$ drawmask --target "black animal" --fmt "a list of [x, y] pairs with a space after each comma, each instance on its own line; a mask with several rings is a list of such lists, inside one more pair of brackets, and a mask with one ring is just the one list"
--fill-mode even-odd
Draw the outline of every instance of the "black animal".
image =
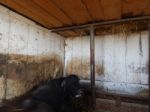
[[[13, 103], [13, 106], [10, 107], [17, 107], [14, 109], [20, 109], [21, 112], [79, 112], [79, 111], [74, 105], [74, 103], [73, 103], [80, 88], [79, 82], [79, 78], [77, 76], [73, 75], [68, 75], [70, 76], [62, 78], [51, 80], [45, 83], [43, 83], [39, 85], [22, 97], [17, 99], [20, 99], [14, 101], [18, 103]], [[9, 105], [12, 103], [7, 103], [1, 108], [0, 112], [8, 112], [6, 111], [9, 110], [8, 104]], [[11, 110], [13, 110], [12, 108]], [[10, 110], [9, 112], [11, 112]]]
[[[51, 106], [52, 109], [56, 112], [60, 112], [60, 111], [62, 112], [64, 108], [64, 104], [66, 107], [67, 103], [68, 102], [69, 102], [68, 104], [70, 104], [73, 99], [77, 93], [79, 89], [79, 81], [78, 77], [74, 75], [71, 75], [65, 78], [62, 78], [56, 79], [49, 81], [45, 84], [40, 86], [35, 90], [32, 93], [32, 98], [37, 101], [43, 102]], [[72, 112], [74, 112], [73, 109]]]

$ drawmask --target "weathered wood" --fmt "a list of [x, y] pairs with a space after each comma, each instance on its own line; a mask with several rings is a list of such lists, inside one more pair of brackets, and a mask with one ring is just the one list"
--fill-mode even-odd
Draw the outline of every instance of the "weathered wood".
[[66, 26], [83, 24], [97, 22], [102, 21], [113, 20], [111, 19], [117, 20], [121, 18], [125, 18], [139, 16], [145, 16], [150, 14], [150, 2], [149, 0], [145, 0], [144, 2], [141, 0], [126, 0], [128, 1], [122, 0], [91, 0], [73, 0], [75, 1], [69, 0], [42, 0], [0, 0], [0, 3], [31, 19], [39, 23], [45, 27], [50, 29], [53, 28], [63, 27]]
[[90, 26], [90, 72], [91, 86], [92, 100], [92, 105], [94, 109], [96, 104], [95, 89], [95, 41], [94, 37], [95, 39], [94, 34], [94, 27], [92, 26]]
[[[13, 1], [5, 0], [7, 1], [0, 1], [0, 4], [6, 6], [4, 7], [8, 7], [9, 8], [15, 12], [19, 13], [21, 15], [27, 17], [33, 21], [34, 21], [39, 24], [43, 26], [48, 28], [49, 27], [53, 27], [53, 25], [51, 24], [46, 20], [42, 17], [37, 14], [36, 15], [33, 13], [36, 13], [32, 11], [25, 8], [24, 6], [17, 3]], [[24, 10], [25, 9], [27, 10]]]
[[93, 21], [104, 20], [104, 16], [102, 10], [101, 3], [100, 5], [100, 0], [83, 0], [85, 5], [86, 5], [87, 8], [89, 13], [92, 17]]
[[139, 0], [122, 0], [123, 4], [122, 2], [122, 18], [127, 18], [133, 16], [143, 16], [145, 14], [150, 14], [150, 1], [148, 0], [143, 0], [145, 1]]
[[67, 27], [63, 27], [57, 28], [52, 29], [52, 32], [56, 32], [69, 30], [82, 29], [86, 29], [92, 25], [95, 27], [97, 26], [108, 25], [120, 23], [127, 22], [144, 20], [150, 19], [150, 16], [144, 16], [142, 17], [129, 18], [125, 19], [113, 20], [101, 22], [92, 23], [88, 24], [80, 25], [76, 25]]
[[148, 20], [148, 26], [149, 38], [148, 39], [149, 49], [148, 53], [149, 51], [149, 112], [150, 112], [150, 20]]
[[112, 0], [100, 0], [101, 2], [101, 7], [103, 8], [104, 12], [105, 21], [106, 20], [108, 20], [117, 19], [115, 18], [120, 19], [121, 17], [121, 0], [113, 0], [113, 3]]
[[149, 99], [146, 97], [140, 97], [131, 95], [123, 94], [108, 93], [104, 92], [98, 92], [97, 90], [96, 94], [96, 98], [100, 98], [105, 99], [115, 100], [120, 99], [121, 102], [123, 102], [135, 103], [140, 104], [148, 104], [149, 103]]
[[70, 19], [71, 17], [73, 21], [73, 24], [84, 24], [85, 20], [86, 22], [91, 21], [91, 19], [88, 14], [85, 7], [84, 6], [81, 0], [71, 1], [73, 0], [62, 0], [56, 1], [58, 0], [53, 0], [53, 1], [57, 6], [58, 7], [62, 9], [68, 16], [69, 14]]
[[57, 19], [58, 20], [64, 25], [66, 26], [67, 25], [72, 25], [72, 21], [68, 15], [62, 10], [58, 7], [57, 6], [55, 3], [54, 4], [52, 0], [38, 0], [38, 3], [37, 0], [32, 0], [33, 2], [39, 6], [39, 8], [40, 8], [44, 9], [42, 10], [46, 12]]

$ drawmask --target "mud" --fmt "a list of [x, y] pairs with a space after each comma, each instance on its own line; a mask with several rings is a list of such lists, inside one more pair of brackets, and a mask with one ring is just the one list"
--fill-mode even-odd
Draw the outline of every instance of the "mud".
[[149, 95], [149, 90], [148, 89], [144, 89], [140, 91], [137, 93], [137, 96], [148, 97]]
[[[0, 78], [4, 78], [5, 74], [6, 76], [6, 81], [7, 81], [6, 85], [7, 89], [6, 94], [6, 96], [8, 99], [13, 97], [16, 96], [23, 94], [34, 86], [43, 81], [56, 78], [61, 77], [63, 72], [63, 66], [61, 58], [57, 55], [53, 54], [49, 56], [34, 56], [24, 55], [10, 54], [8, 55], [0, 54]], [[0, 81], [0, 85], [4, 85], [4, 81]], [[0, 89], [5, 89], [1, 87]], [[4, 90], [0, 90], [1, 91], [5, 91]], [[1, 96], [3, 96], [4, 95], [0, 95]], [[0, 93], [1, 94], [1, 92]]]

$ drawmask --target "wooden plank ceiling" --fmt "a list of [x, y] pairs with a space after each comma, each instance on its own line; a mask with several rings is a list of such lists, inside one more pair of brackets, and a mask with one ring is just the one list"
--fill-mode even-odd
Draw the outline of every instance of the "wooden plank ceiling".
[[[143, 16], [150, 15], [150, 0], [0, 0], [0, 4], [1, 4], [31, 19], [41, 25], [49, 29], [62, 27], [75, 25], [79, 25], [89, 23], [93, 23], [103, 21], [114, 20], [126, 18], [130, 17]], [[79, 31], [65, 31], [63, 32], [58, 32], [62, 35], [67, 36], [74, 36], [79, 35]]]

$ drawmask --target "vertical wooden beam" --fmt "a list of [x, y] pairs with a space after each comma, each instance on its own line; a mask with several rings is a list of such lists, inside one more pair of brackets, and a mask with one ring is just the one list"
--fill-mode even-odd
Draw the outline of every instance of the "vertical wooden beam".
[[150, 112], [150, 18], [148, 21], [148, 29], [149, 35], [148, 39], [149, 51], [148, 50], [149, 54], [149, 111], [147, 112]]
[[94, 109], [96, 104], [95, 89], [95, 47], [94, 32], [94, 28], [92, 24], [90, 27], [90, 74], [91, 78], [90, 76], [91, 80], [91, 86], [92, 100], [92, 106]]

